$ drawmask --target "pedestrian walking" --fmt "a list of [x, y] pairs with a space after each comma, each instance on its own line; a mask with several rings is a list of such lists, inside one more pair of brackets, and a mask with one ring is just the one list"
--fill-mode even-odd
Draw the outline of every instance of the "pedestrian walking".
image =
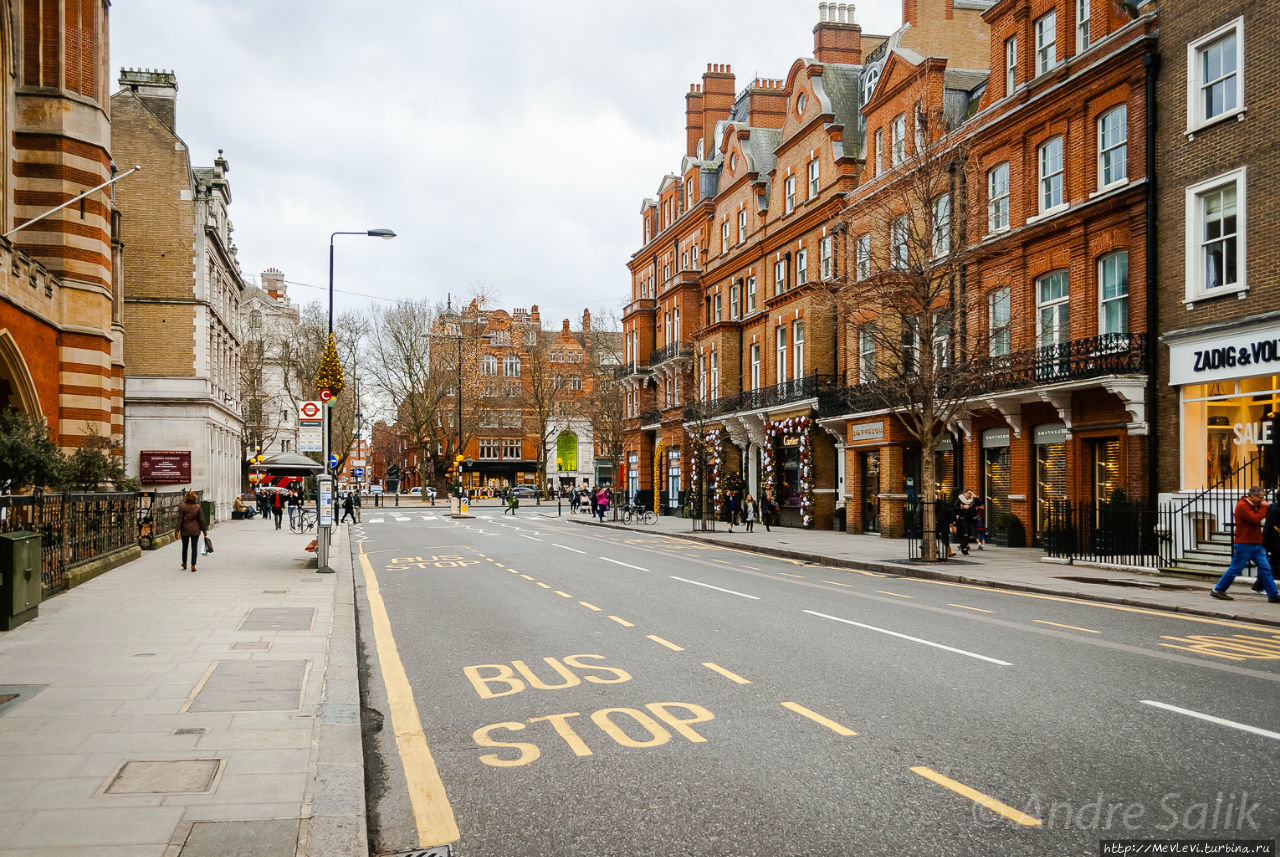
[[362, 501], [360, 492], [358, 491], [353, 492], [353, 504], [355, 521], [356, 525], [360, 523]]
[[753, 532], [753, 527], [757, 512], [756, 503], [751, 494], [747, 493], [743, 506], [743, 518], [746, 532]]
[[504, 511], [504, 515], [509, 513], [514, 517], [519, 505], [519, 498], [512, 492], [510, 492], [507, 502], [507, 507]]
[[270, 521], [269, 504], [270, 492], [263, 489], [259, 491], [257, 498], [259, 513], [264, 520]]
[[947, 502], [945, 492], [939, 488], [935, 493], [935, 498], [933, 502], [935, 520], [934, 529], [934, 535], [945, 550], [945, 556], [949, 558], [955, 555], [951, 545], [951, 533], [957, 529], [955, 509]]
[[980, 501], [975, 508], [975, 531], [978, 550], [984, 551], [986, 542], [986, 524], [985, 507]]
[[344, 523], [349, 519], [355, 520], [354, 505], [351, 493], [349, 492], [344, 495], [342, 503], [342, 515], [339, 524]]
[[1234, 580], [1251, 562], [1256, 566], [1258, 578], [1267, 594], [1269, 603], [1280, 603], [1280, 596], [1273, 578], [1272, 568], [1263, 545], [1263, 535], [1262, 528], [1268, 512], [1268, 505], [1263, 500], [1263, 488], [1253, 485], [1237, 503], [1234, 512], [1234, 529], [1231, 564], [1210, 593], [1212, 597], [1222, 600], [1234, 600], [1226, 592]]
[[[1276, 568], [1280, 568], [1280, 503], [1271, 503], [1267, 510], [1263, 525], [1263, 545], [1273, 572], [1273, 580]], [[1261, 593], [1265, 591], [1260, 574], [1251, 588], [1252, 592]]]
[[296, 524], [296, 519], [301, 510], [301, 497], [299, 491], [295, 490], [290, 492], [287, 501], [289, 516], [292, 529]]
[[957, 507], [955, 515], [956, 531], [957, 540], [964, 555], [969, 555], [969, 544], [976, 540], [975, 513], [979, 497], [970, 489], [966, 489], [957, 500]]
[[190, 572], [196, 572], [200, 538], [207, 534], [207, 526], [202, 505], [196, 492], [188, 490], [178, 508], [178, 515], [175, 535], [182, 541], [182, 569], [186, 571], [188, 563], [188, 548], [190, 551]]
[[600, 522], [604, 523], [609, 507], [610, 500], [608, 490], [606, 486], [600, 486], [596, 496], [596, 506]]
[[282, 525], [283, 514], [285, 502], [280, 491], [272, 492], [271, 505], [272, 512], [275, 524], [275, 529], [280, 530]]
[[732, 533], [735, 521], [734, 496], [732, 492], [726, 492], [722, 501], [722, 519], [727, 525], [728, 532]]
[[599, 516], [599, 499], [598, 490], [588, 490], [588, 497], [590, 505], [592, 518], [595, 518]]
[[575, 514], [578, 512], [581, 498], [579, 493], [575, 488], [569, 491], [569, 501], [571, 514]]
[[772, 491], [767, 489], [762, 502], [762, 521], [764, 524], [766, 532], [770, 532], [770, 528], [772, 524], [776, 524], [776, 516], [778, 508], [775, 500]]

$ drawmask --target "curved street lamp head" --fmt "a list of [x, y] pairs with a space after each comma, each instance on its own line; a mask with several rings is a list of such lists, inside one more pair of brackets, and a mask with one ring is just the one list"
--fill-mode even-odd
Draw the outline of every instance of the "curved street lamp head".
[[366, 234], [370, 237], [375, 237], [387, 239], [395, 238], [396, 234], [394, 231], [388, 228], [376, 228], [368, 230]]

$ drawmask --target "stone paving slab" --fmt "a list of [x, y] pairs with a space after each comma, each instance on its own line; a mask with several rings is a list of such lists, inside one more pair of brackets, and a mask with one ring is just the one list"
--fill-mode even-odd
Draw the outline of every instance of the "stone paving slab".
[[[142, 558], [42, 603], [38, 619], [0, 636], [0, 686], [35, 685], [40, 690], [0, 710], [0, 857], [151, 857], [365, 855], [363, 756], [350, 716], [356, 670], [352, 573], [345, 527], [335, 532], [333, 575], [317, 575], [304, 537], [237, 521], [218, 525], [218, 553], [203, 560], [196, 574], [179, 570], [177, 544], [144, 553]], [[205, 770], [186, 770], [195, 760], [206, 760]], [[218, 767], [210, 781], [207, 765]]]

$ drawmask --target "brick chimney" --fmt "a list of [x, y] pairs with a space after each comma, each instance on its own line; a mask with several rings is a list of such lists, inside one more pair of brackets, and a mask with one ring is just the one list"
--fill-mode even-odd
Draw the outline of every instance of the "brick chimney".
[[753, 127], [781, 129], [786, 116], [787, 104], [787, 97], [784, 80], [757, 78], [748, 90], [748, 122]]
[[703, 76], [702, 121], [702, 138], [704, 142], [704, 158], [711, 154], [709, 150], [715, 139], [715, 126], [717, 122], [728, 119], [735, 99], [735, 79], [730, 66], [726, 64], [708, 64], [707, 69]]
[[828, 3], [819, 3], [820, 20], [814, 29], [814, 57], [821, 63], [860, 64], [862, 60], [861, 37], [861, 27], [854, 22], [854, 4]]
[[702, 125], [703, 97], [701, 85], [696, 83], [691, 85], [686, 97], [686, 155], [690, 157], [696, 156], [699, 142], [702, 138]]
[[128, 69], [122, 67], [119, 83], [122, 89], [128, 89], [138, 96], [144, 105], [153, 112], [170, 131], [176, 132], [176, 95], [178, 87], [174, 73], [158, 70]]
[[261, 272], [260, 277], [261, 288], [277, 301], [282, 301], [286, 300], [285, 276], [282, 271], [273, 267]]

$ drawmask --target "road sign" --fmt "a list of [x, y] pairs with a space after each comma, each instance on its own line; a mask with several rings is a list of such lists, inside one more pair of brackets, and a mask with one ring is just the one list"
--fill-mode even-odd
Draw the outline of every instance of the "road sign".
[[359, 478], [363, 477], [365, 472], [365, 467], [353, 467], [351, 472], [354, 477]]
[[319, 424], [323, 418], [323, 404], [318, 401], [306, 401], [299, 404], [298, 414], [300, 423], [304, 425], [311, 424]]
[[331, 453], [329, 459], [329, 468], [336, 468], [338, 465], [338, 458], [335, 453]]
[[354, 468], [362, 468], [366, 466], [366, 460], [362, 458], [355, 458], [350, 461], [351, 466]]
[[326, 388], [319, 391], [321, 401], [325, 403], [329, 402], [332, 399], [333, 395], [332, 391]]

